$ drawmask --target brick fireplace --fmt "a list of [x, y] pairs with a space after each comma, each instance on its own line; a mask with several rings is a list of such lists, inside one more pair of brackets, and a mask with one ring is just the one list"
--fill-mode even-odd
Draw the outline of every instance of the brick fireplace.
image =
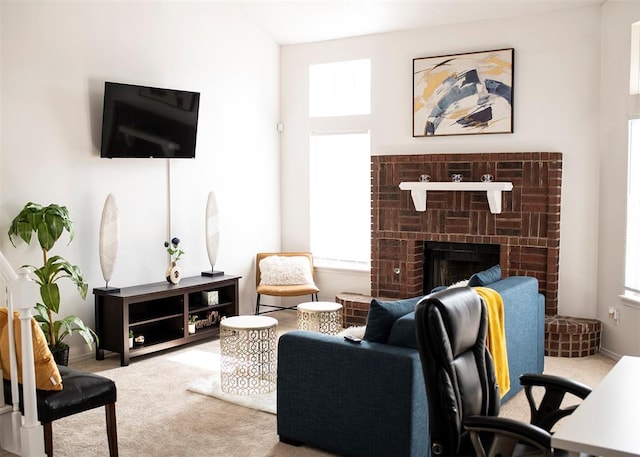
[[[499, 261], [503, 275], [526, 275], [538, 278], [541, 293], [546, 296], [546, 315], [557, 315], [558, 275], [562, 165], [562, 153], [528, 152], [520, 153], [437, 154], [372, 156], [372, 201], [371, 296], [406, 298], [423, 294], [424, 277], [423, 272], [425, 242], [440, 242], [500, 245]], [[490, 212], [485, 191], [428, 191], [427, 196], [427, 209], [423, 212], [416, 211], [409, 191], [398, 188], [400, 182], [417, 181], [422, 174], [429, 174], [433, 182], [450, 180], [453, 173], [463, 175], [463, 182], [480, 181], [483, 174], [492, 174], [498, 182], [513, 182], [513, 191], [502, 192], [502, 211], [499, 215]]]

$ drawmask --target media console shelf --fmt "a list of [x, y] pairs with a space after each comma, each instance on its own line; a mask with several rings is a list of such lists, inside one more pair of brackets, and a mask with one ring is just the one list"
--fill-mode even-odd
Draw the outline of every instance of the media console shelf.
[[[128, 365], [130, 358], [144, 355], [189, 343], [219, 336], [219, 318], [238, 315], [239, 303], [239, 276], [223, 275], [213, 277], [199, 276], [183, 278], [178, 285], [161, 282], [117, 289], [97, 288], [93, 290], [95, 297], [95, 329], [99, 339], [96, 349], [96, 360], [103, 360], [105, 350], [119, 353], [122, 367]], [[188, 334], [188, 322], [190, 316], [194, 316], [200, 324], [195, 334]], [[144, 336], [144, 343], [134, 343], [134, 347], [129, 348], [129, 330], [135, 337]], [[202, 292], [212, 292], [217, 294], [210, 303]]]

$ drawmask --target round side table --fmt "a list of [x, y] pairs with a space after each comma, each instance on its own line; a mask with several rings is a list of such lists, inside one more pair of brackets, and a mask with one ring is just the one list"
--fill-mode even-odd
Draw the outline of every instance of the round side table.
[[297, 306], [297, 327], [301, 330], [306, 330], [335, 335], [342, 330], [343, 322], [342, 312], [343, 308], [341, 304], [333, 302], [325, 302], [320, 301], [316, 302], [305, 302]]
[[221, 368], [221, 388], [223, 392], [240, 395], [262, 394], [271, 392], [276, 389], [277, 359], [276, 353], [277, 341], [277, 329], [278, 321], [271, 317], [247, 315], [230, 317], [222, 320], [220, 324]]

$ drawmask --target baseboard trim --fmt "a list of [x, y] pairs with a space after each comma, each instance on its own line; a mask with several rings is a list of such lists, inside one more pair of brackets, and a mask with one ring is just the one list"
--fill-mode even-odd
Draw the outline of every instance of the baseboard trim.
[[622, 357], [621, 355], [602, 347], [601, 347], [599, 352], [603, 355], [607, 357], [617, 361], [618, 360]]

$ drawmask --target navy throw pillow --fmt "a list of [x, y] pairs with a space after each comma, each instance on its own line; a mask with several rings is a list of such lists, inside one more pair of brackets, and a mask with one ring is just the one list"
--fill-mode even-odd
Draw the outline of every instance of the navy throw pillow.
[[402, 316], [397, 319], [392, 326], [388, 340], [388, 344], [398, 346], [418, 349], [416, 333], [415, 316], [415, 312], [410, 313]]
[[492, 283], [497, 281], [501, 279], [501, 270], [500, 265], [496, 265], [488, 269], [474, 274], [470, 277], [468, 285], [469, 287], [480, 286], [484, 286]]
[[370, 305], [364, 339], [368, 341], [387, 344], [392, 327], [396, 319], [415, 310], [416, 305], [422, 296], [412, 298], [393, 301], [380, 301], [376, 299], [372, 300]]

